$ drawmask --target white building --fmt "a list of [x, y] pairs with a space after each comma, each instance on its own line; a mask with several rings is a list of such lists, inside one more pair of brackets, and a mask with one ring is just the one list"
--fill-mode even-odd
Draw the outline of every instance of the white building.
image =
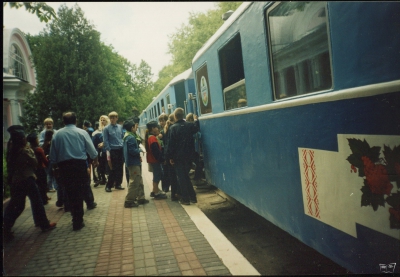
[[3, 29], [3, 148], [5, 147], [9, 137], [9, 133], [6, 131], [9, 126], [14, 125], [20, 125], [19, 116], [23, 116], [23, 111], [22, 104], [25, 100], [28, 93], [33, 93], [33, 91], [36, 86], [36, 74], [30, 61], [31, 51], [27, 41], [23, 33], [17, 28], [12, 29]]

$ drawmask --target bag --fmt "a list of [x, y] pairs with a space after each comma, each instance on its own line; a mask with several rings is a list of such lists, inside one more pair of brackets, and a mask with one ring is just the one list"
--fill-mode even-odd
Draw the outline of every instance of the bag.
[[148, 170], [149, 172], [153, 172], [153, 167], [151, 163], [148, 163]]

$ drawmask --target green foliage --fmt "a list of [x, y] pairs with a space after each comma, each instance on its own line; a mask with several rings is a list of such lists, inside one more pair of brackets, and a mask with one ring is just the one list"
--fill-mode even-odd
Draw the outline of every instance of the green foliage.
[[100, 34], [88, 20], [84, 17], [84, 13], [78, 5], [70, 9], [66, 5], [62, 5], [58, 11], [59, 20], [49, 23], [40, 34], [35, 36], [26, 35], [32, 51], [32, 61], [36, 70], [37, 78], [36, 92], [29, 96], [24, 106], [26, 113], [21, 119], [27, 129], [33, 128], [37, 123], [41, 124], [46, 117], [53, 117], [55, 129], [62, 127], [62, 112], [73, 111], [77, 113], [79, 127], [85, 119], [92, 122], [97, 121], [100, 115], [116, 111], [122, 120], [130, 116], [133, 106], [142, 107], [139, 100], [148, 88], [152, 88], [151, 75], [151, 69], [143, 60], [139, 67], [133, 65], [115, 51], [112, 46], [108, 46], [100, 41]]
[[53, 18], [53, 19], [57, 19], [56, 13], [55, 13], [54, 9], [46, 4], [46, 3], [42, 2], [3, 2], [3, 7], [5, 7], [7, 3], [9, 3], [10, 8], [14, 8], [18, 9], [23, 6], [24, 6], [27, 11], [33, 14], [36, 13], [37, 17], [39, 18], [41, 22], [45, 21], [46, 23]]
[[195, 55], [209, 38], [221, 27], [224, 22], [222, 19], [222, 15], [229, 10], [235, 11], [243, 2], [218, 2], [215, 9], [210, 10], [205, 13], [190, 13], [188, 24], [183, 24], [176, 32], [169, 36], [170, 40], [168, 44], [169, 49], [168, 53], [172, 55], [172, 64], [165, 66], [159, 73], [158, 79], [154, 87], [156, 96], [172, 79], [174, 77], [191, 67], [191, 62]]

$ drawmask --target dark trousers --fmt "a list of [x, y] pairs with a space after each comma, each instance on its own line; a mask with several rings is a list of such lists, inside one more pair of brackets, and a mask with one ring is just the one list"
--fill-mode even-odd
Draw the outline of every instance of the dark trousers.
[[36, 182], [43, 204], [47, 204], [48, 203], [47, 192], [48, 187], [47, 180], [47, 176], [46, 172], [44, 168], [38, 168], [36, 171], [36, 178], [37, 176]]
[[174, 167], [175, 169], [178, 180], [179, 187], [181, 191], [181, 195], [183, 200], [186, 201], [192, 200], [196, 200], [196, 194], [190, 179], [189, 174], [191, 167], [191, 162], [181, 162], [175, 161]]
[[94, 201], [94, 197], [90, 184], [90, 180], [89, 180], [84, 187], [84, 192], [83, 199], [87, 206], [88, 207], [93, 205]]
[[105, 183], [106, 182], [106, 178], [105, 176], [106, 172], [107, 160], [107, 156], [105, 152], [99, 152], [99, 156], [98, 161], [99, 161], [99, 165], [97, 168], [98, 176], [99, 180]]
[[168, 173], [168, 168], [167, 170], [168, 164], [161, 164], [163, 171], [164, 172], [163, 177], [161, 181], [161, 187], [164, 192], [168, 192], [170, 188], [171, 183], [170, 180]]
[[59, 163], [59, 183], [64, 187], [68, 200], [70, 207], [72, 218], [73, 227], [80, 227], [83, 221], [83, 217], [84, 213], [83, 208], [83, 202], [85, 191], [87, 185], [90, 180], [87, 171], [86, 160], [68, 160]]
[[[70, 211], [71, 210], [70, 205], [66, 191], [64, 186], [60, 184], [58, 189], [57, 192], [57, 197], [58, 199], [56, 203], [59, 207], [60, 206], [64, 205], [64, 210]], [[94, 201], [94, 197], [90, 184], [90, 178], [87, 183], [84, 185], [83, 190], [83, 200], [86, 204], [88, 207], [93, 205]]]
[[110, 171], [108, 180], [107, 185], [108, 188], [111, 188], [115, 182], [116, 187], [121, 186], [123, 179], [123, 167], [124, 165], [123, 148], [115, 150], [110, 150], [110, 156], [112, 165], [112, 169]]
[[164, 191], [164, 181], [167, 188], [171, 187], [171, 197], [176, 197], [176, 194], [180, 195], [181, 194], [180, 189], [178, 183], [176, 172], [174, 166], [172, 166], [168, 161], [167, 164], [163, 166], [164, 170], [163, 189]]
[[11, 198], [9, 203], [4, 212], [4, 229], [9, 232], [14, 225], [16, 220], [21, 214], [25, 208], [25, 204], [26, 196], [28, 196], [31, 203], [31, 207], [35, 223], [42, 228], [47, 228], [49, 225], [49, 221], [47, 218], [45, 211], [34, 177], [29, 177], [28, 179], [15, 183], [11, 184], [10, 189]]

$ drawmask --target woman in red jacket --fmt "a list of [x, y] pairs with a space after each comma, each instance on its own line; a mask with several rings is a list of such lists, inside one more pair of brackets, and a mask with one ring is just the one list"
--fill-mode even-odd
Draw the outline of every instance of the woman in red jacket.
[[159, 189], [158, 185], [162, 178], [163, 174], [161, 163], [163, 162], [161, 144], [158, 139], [158, 136], [160, 133], [158, 125], [156, 121], [151, 122], [147, 123], [147, 127], [145, 140], [146, 154], [147, 161], [149, 164], [149, 169], [152, 168], [153, 176], [153, 190], [150, 195], [152, 197], [155, 199], [166, 199], [167, 197], [163, 191]]

